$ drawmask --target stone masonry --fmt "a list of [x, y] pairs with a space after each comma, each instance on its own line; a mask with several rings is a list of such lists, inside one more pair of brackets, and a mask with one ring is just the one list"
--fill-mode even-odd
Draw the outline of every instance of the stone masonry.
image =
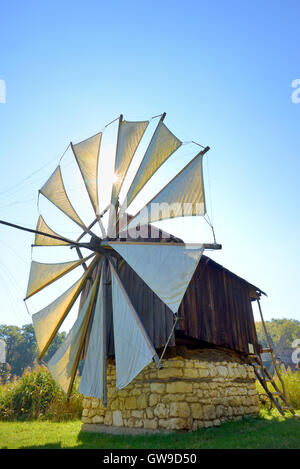
[[100, 400], [94, 398], [84, 397], [83, 404], [82, 423], [87, 424], [99, 424], [106, 426], [136, 428], [154, 430], [196, 430], [201, 427], [217, 426], [228, 420], [239, 419], [244, 416], [257, 415], [259, 411], [259, 401], [255, 383], [254, 369], [241, 361], [237, 355], [214, 349], [207, 349], [189, 350], [185, 347], [179, 347], [162, 361], [163, 368], [159, 369], [153, 362], [143, 370], [126, 388], [117, 391], [115, 387], [115, 368], [114, 361], [110, 359], [108, 365], [108, 403], [105, 409]]

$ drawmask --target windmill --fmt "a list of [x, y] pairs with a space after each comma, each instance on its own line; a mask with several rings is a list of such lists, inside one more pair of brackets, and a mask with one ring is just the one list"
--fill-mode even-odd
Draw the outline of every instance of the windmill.
[[[146, 184], [158, 170], [183, 143], [165, 126], [165, 113], [154, 118], [160, 118], [127, 192], [120, 202], [120, 193], [130, 166], [150, 121], [125, 121], [122, 115], [118, 118], [118, 129], [115, 154], [114, 177], [111, 186], [110, 205], [100, 212], [99, 207], [98, 167], [101, 150], [102, 132], [70, 146], [80, 171], [95, 217], [87, 226], [81, 219], [71, 203], [65, 187], [60, 164], [39, 191], [39, 196], [43, 196], [81, 228], [82, 232], [75, 241], [60, 235], [48, 226], [41, 214], [38, 219], [35, 234], [34, 247], [69, 246], [76, 249], [79, 259], [55, 264], [32, 261], [25, 301], [81, 265], [85, 271], [77, 281], [57, 298], [45, 307], [32, 315], [32, 319], [39, 351], [39, 360], [43, 358], [63, 322], [80, 297], [80, 305], [77, 318], [63, 343], [46, 365], [54, 378], [68, 396], [71, 392], [83, 348], [86, 352], [79, 390], [83, 395], [100, 398], [106, 406], [106, 371], [108, 351], [108, 321], [113, 331], [113, 346], [116, 365], [116, 389], [125, 388], [153, 359], [160, 368], [163, 353], [159, 356], [129, 296], [119, 273], [121, 263], [128, 265], [148, 286], [170, 310], [173, 316], [173, 323], [169, 337], [174, 331], [178, 318], [178, 309], [191, 279], [205, 249], [221, 249], [218, 243], [187, 245], [174, 237], [163, 236], [160, 229], [158, 238], [148, 237], [148, 229], [157, 221], [184, 216], [205, 216], [206, 211], [202, 165], [203, 157], [210, 147], [204, 147], [140, 210], [133, 216], [129, 215], [128, 208]], [[147, 227], [147, 237], [136, 239], [135, 231], [139, 227]], [[101, 236], [92, 231], [98, 223], [101, 232]], [[83, 256], [82, 248], [92, 251], [91, 255]], [[105, 227], [103, 222], [104, 215], [109, 216]], [[82, 237], [90, 236], [89, 242], [83, 242]], [[170, 339], [165, 341], [165, 351]]]

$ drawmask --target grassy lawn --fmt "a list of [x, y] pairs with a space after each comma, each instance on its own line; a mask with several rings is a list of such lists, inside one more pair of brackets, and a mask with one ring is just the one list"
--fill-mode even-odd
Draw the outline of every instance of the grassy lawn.
[[239, 421], [229, 422], [215, 428], [201, 429], [195, 432], [164, 435], [141, 435], [137, 436], [113, 435], [81, 432], [81, 421], [59, 423], [38, 421], [28, 422], [0, 422], [0, 448], [15, 449], [122, 449], [300, 449], [300, 420], [296, 420], [290, 417], [282, 418], [276, 411], [268, 412], [262, 411], [260, 418], [250, 418]]

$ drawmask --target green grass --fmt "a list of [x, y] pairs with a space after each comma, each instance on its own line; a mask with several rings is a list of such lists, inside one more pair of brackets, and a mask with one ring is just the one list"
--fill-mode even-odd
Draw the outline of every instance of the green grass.
[[137, 436], [100, 434], [96, 433], [81, 432], [81, 421], [59, 422], [37, 421], [27, 422], [0, 422], [0, 448], [15, 449], [117, 449], [300, 449], [300, 420], [296, 420], [291, 417], [282, 418], [276, 410], [271, 412], [262, 411], [260, 418], [251, 418], [225, 423], [215, 428], [201, 429], [195, 432], [179, 433], [173, 434], [141, 435]]

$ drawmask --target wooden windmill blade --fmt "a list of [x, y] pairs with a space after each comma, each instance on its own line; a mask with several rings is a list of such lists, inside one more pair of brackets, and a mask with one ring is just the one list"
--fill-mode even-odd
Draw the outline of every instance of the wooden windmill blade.
[[[116, 385], [118, 390], [128, 385], [144, 367], [154, 360], [160, 367], [160, 362], [151, 337], [142, 321], [131, 297], [126, 289], [127, 280], [125, 276], [131, 271], [142, 281], [174, 318], [161, 346], [167, 346], [174, 330], [178, 309], [206, 245], [187, 245], [175, 237], [165, 240], [162, 231], [158, 240], [149, 238], [149, 229], [152, 222], [168, 218], [166, 212], [147, 218], [142, 210], [125, 222], [127, 205], [131, 203], [156, 172], [183, 143], [164, 124], [165, 114], [162, 114], [152, 136], [123, 201], [119, 204], [120, 192], [131, 164], [150, 121], [125, 121], [122, 115], [118, 118], [118, 128], [114, 167], [115, 177], [111, 184], [111, 205], [100, 214], [98, 203], [98, 189], [102, 191], [101, 174], [98, 182], [98, 167], [102, 136], [102, 132], [71, 146], [96, 217], [95, 221], [83, 222], [76, 212], [67, 194], [59, 165], [39, 192], [46, 197], [59, 209], [83, 230], [76, 242], [62, 237], [49, 227], [42, 215], [38, 219], [34, 246], [75, 246], [79, 259], [55, 264], [45, 264], [33, 261], [30, 272], [26, 300], [81, 265], [85, 268], [84, 274], [60, 296], [32, 316], [40, 357], [44, 355], [76, 301], [80, 298], [78, 316], [65, 341], [48, 363], [49, 370], [68, 396], [71, 392], [77, 367], [80, 359], [85, 359], [79, 391], [88, 396], [98, 397], [106, 404], [106, 366], [108, 354], [114, 355], [116, 362]], [[191, 215], [204, 215], [205, 203], [202, 167], [202, 159], [208, 147], [194, 157], [189, 164], [172, 179], [145, 207], [147, 211], [152, 203], [171, 204], [178, 203], [179, 208], [185, 203], [192, 204]], [[147, 234], [145, 239], [134, 240], [129, 233], [139, 225], [144, 225]], [[96, 236], [92, 229], [98, 220], [103, 237]], [[106, 228], [102, 225], [101, 216], [108, 209], [109, 213]], [[88, 243], [78, 243], [85, 234], [92, 235]], [[81, 247], [92, 251], [92, 255], [84, 257], [81, 252]], [[122, 271], [122, 278], [118, 272], [123, 262], [129, 268]], [[107, 233], [116, 232], [114, 238], [103, 236]], [[202, 209], [196, 212], [194, 206], [201, 203]], [[128, 226], [130, 231], [124, 234], [121, 230]], [[180, 210], [173, 215], [180, 216]]]

